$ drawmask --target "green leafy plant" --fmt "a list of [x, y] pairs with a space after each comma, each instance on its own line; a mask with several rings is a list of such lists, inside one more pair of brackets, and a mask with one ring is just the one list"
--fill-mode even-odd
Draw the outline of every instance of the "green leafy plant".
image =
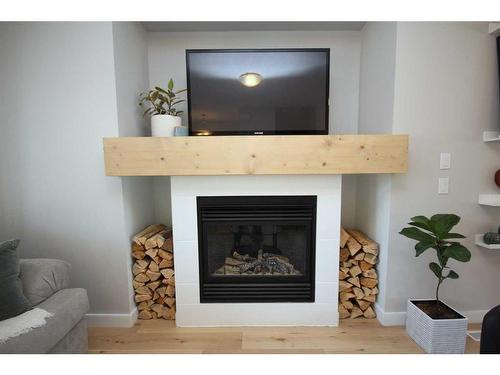
[[471, 254], [469, 250], [458, 242], [451, 240], [465, 238], [462, 234], [450, 232], [453, 227], [458, 224], [461, 218], [453, 214], [437, 214], [429, 218], [422, 216], [416, 216], [411, 218], [410, 227], [406, 227], [399, 232], [402, 235], [414, 240], [418, 241], [415, 247], [417, 257], [429, 249], [433, 248], [436, 252], [438, 262], [430, 262], [429, 267], [438, 280], [436, 291], [436, 301], [439, 302], [439, 290], [442, 283], [447, 279], [458, 279], [459, 275], [448, 267], [448, 262], [450, 258], [462, 262], [468, 262], [471, 258]]
[[174, 83], [172, 79], [169, 79], [167, 86], [167, 90], [157, 86], [154, 89], [144, 92], [139, 95], [139, 105], [142, 107], [148, 107], [143, 111], [143, 116], [150, 115], [162, 115], [166, 114], [174, 116], [177, 116], [183, 112], [176, 109], [177, 105], [185, 101], [184, 99], [179, 99], [178, 95], [188, 90], [184, 89], [174, 91]]

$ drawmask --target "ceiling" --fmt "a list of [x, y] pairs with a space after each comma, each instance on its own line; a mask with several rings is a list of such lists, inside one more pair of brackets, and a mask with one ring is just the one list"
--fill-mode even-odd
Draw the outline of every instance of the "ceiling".
[[362, 29], [366, 22], [277, 22], [193, 22], [181, 22], [177, 21], [173, 22], [163, 22], [142, 22], [148, 32], [181, 32], [204, 31], [296, 31], [341, 31], [352, 30], [357, 31]]

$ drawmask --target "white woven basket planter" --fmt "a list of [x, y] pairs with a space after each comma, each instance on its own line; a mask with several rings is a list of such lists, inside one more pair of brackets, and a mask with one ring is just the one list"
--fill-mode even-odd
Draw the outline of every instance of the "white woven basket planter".
[[432, 319], [409, 299], [407, 303], [406, 330], [407, 334], [427, 353], [436, 354], [461, 354], [465, 352], [467, 324], [467, 317], [456, 319]]

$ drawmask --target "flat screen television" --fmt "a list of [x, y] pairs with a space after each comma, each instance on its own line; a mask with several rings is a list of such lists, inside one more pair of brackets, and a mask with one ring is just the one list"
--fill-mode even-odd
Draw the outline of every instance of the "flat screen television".
[[282, 134], [328, 134], [329, 62], [330, 49], [315, 48], [313, 49], [261, 49], [187, 50], [186, 55], [188, 97], [189, 135], [259, 135]]

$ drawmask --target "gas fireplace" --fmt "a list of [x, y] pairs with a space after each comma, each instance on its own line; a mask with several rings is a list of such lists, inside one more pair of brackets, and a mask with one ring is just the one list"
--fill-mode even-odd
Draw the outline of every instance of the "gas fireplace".
[[200, 303], [219, 302], [314, 302], [316, 211], [317, 196], [211, 196], [209, 197], [197, 197], [200, 283]]

